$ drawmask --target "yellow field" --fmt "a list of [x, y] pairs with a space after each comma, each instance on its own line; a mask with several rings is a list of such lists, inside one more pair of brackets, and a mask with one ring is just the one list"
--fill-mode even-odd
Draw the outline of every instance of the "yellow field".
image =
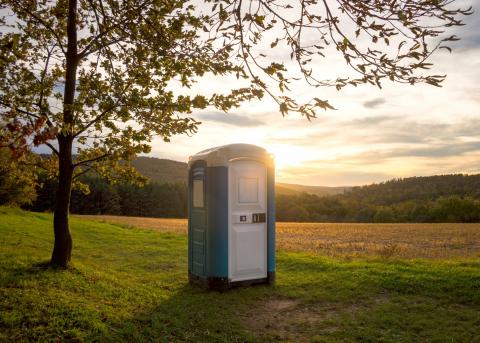
[[[304, 251], [331, 256], [371, 256], [417, 258], [457, 258], [480, 257], [480, 224], [459, 224], [455, 223], [435, 224], [374, 224], [352, 223], [277, 223], [277, 249], [288, 251]], [[187, 221], [183, 219], [166, 219], [116, 216], [93, 216], [84, 215], [76, 217], [115, 223], [139, 228], [186, 234], [187, 230]]]

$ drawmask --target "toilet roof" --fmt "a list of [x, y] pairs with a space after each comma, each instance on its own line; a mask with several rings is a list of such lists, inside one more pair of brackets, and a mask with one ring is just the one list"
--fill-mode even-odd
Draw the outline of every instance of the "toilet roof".
[[264, 148], [250, 144], [231, 144], [227, 145], [215, 147], [201, 151], [189, 158], [189, 165], [195, 161], [202, 160], [206, 161], [207, 166], [227, 166], [232, 159], [241, 158], [247, 158], [267, 162], [272, 159], [272, 155], [267, 152]]

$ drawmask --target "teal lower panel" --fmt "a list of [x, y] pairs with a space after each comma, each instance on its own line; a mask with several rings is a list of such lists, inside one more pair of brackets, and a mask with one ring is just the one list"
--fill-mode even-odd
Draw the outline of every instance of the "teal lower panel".
[[208, 206], [207, 223], [207, 268], [206, 272], [209, 277], [228, 278], [228, 167], [208, 167], [206, 176], [207, 202]]
[[206, 232], [205, 209], [193, 209], [191, 212], [190, 224], [189, 225], [190, 230], [189, 235], [189, 244], [191, 256], [191, 272], [197, 275], [202, 276], [206, 276]]
[[192, 268], [192, 272], [197, 275], [204, 275], [205, 271], [204, 264], [199, 264], [194, 261], [193, 264]]

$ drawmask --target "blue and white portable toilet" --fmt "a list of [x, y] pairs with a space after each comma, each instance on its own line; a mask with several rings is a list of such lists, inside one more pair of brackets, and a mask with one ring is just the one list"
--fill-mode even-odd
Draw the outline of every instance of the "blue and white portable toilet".
[[202, 151], [189, 158], [189, 207], [188, 218], [189, 278], [191, 282], [199, 283], [211, 289], [225, 289], [239, 284], [273, 283], [275, 278], [275, 232], [274, 163], [273, 156], [260, 147], [248, 144], [232, 144]]

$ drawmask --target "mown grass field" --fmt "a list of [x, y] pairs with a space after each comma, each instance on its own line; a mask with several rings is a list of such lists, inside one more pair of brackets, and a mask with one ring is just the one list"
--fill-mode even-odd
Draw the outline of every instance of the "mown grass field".
[[[418, 232], [413, 227], [391, 226], [392, 233], [385, 233], [378, 227], [325, 228], [320, 235], [315, 235], [312, 228], [295, 229], [291, 224], [278, 224], [277, 285], [235, 289], [225, 293], [209, 292], [187, 284], [187, 239], [182, 222], [171, 220], [171, 226], [159, 224], [160, 231], [134, 227], [128, 222], [114, 224], [73, 217], [71, 222], [74, 241], [73, 267], [63, 271], [45, 268], [43, 264], [49, 258], [52, 245], [51, 215], [27, 212], [0, 207], [0, 341], [11, 342], [33, 341], [166, 342], [178, 341], [199, 342], [257, 342], [286, 341], [325, 342], [361, 341], [370, 342], [480, 342], [480, 267], [478, 244], [479, 226], [448, 225], [438, 231], [432, 226], [432, 242], [440, 236], [445, 247], [440, 254], [434, 248], [430, 257], [403, 252], [394, 254], [393, 244], [409, 246], [417, 232], [420, 241], [428, 242], [427, 231]], [[358, 251], [353, 244], [351, 250], [334, 249], [336, 242], [351, 242], [355, 236], [363, 242], [372, 236], [378, 244], [388, 243], [393, 253], [383, 253], [375, 247]], [[408, 230], [402, 240], [394, 241], [391, 235], [403, 229]], [[326, 250], [319, 243], [328, 241], [329, 236], [333, 246]], [[301, 230], [306, 239], [297, 237]], [[410, 251], [421, 250], [421, 245]]]

